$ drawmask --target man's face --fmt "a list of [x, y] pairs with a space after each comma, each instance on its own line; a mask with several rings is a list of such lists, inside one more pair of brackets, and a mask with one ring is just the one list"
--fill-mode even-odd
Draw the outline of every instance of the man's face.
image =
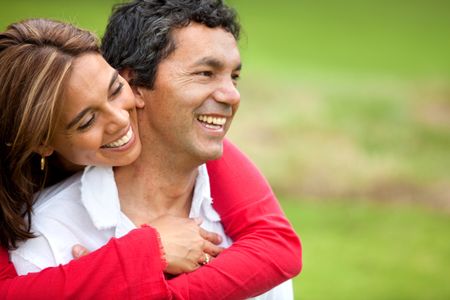
[[229, 127], [240, 102], [240, 95], [236, 87], [240, 73], [241, 65], [240, 56], [236, 41], [232, 34], [220, 28], [213, 29], [197, 23], [193, 23], [186, 27], [174, 30], [172, 35], [176, 44], [176, 50], [159, 64], [153, 90], [143, 89], [143, 97], [146, 105], [143, 112], [141, 126], [142, 138], [152, 142], [146, 147], [158, 147], [175, 155], [181, 155], [183, 161], [198, 163], [217, 158], [222, 155], [223, 139]]

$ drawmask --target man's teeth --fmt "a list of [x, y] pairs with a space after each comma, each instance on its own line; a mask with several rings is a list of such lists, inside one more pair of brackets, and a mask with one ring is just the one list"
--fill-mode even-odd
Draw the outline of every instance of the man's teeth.
[[210, 124], [223, 126], [226, 122], [226, 118], [224, 117], [215, 117], [204, 115], [200, 115], [198, 118], [199, 121], [204, 122]]
[[133, 135], [133, 132], [131, 126], [130, 127], [130, 128], [126, 134], [124, 136], [117, 140], [111, 143], [105, 145], [102, 147], [109, 148], [115, 148], [120, 147], [128, 143], [131, 139]]

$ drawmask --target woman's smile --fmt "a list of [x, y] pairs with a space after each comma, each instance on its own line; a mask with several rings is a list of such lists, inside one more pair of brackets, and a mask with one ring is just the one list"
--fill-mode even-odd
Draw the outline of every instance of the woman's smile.
[[133, 129], [132, 131], [132, 126], [129, 126], [129, 128], [125, 135], [124, 135], [120, 138], [110, 143], [101, 146], [101, 148], [118, 148], [122, 147], [126, 145], [131, 141], [134, 136]]

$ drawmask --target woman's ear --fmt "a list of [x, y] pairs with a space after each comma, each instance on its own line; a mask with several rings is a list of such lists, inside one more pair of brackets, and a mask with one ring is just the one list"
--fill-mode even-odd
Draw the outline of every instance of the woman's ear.
[[53, 154], [54, 150], [51, 146], [45, 145], [41, 145], [34, 151], [43, 157], [47, 157]]

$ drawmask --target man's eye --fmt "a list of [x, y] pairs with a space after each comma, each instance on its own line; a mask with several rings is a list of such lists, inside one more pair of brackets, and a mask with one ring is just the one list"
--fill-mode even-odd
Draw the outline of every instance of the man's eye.
[[210, 71], [200, 71], [202, 72], [197, 72], [196, 74], [201, 76], [210, 77], [214, 74]]
[[91, 127], [94, 124], [95, 120], [95, 114], [91, 114], [93, 115], [85, 122], [81, 124], [78, 128], [78, 130], [82, 131], [87, 129]]
[[237, 86], [237, 84], [240, 78], [240, 74], [232, 74], [231, 76], [234, 86]]

